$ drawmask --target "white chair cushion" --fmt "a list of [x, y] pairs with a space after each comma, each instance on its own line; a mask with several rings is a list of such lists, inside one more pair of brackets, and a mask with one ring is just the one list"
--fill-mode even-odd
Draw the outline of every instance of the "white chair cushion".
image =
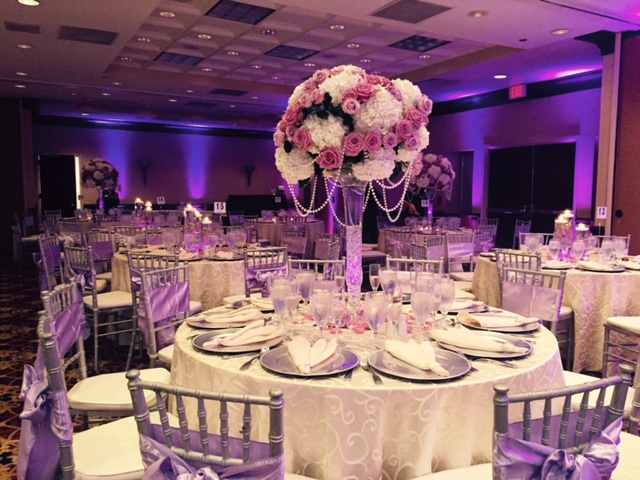
[[[132, 409], [132, 402], [124, 371], [115, 373], [96, 375], [85, 379], [74, 385], [68, 392], [68, 398], [70, 407], [77, 410], [124, 411]], [[141, 369], [141, 379], [148, 381], [166, 383], [170, 383], [170, 372], [164, 368]], [[145, 395], [148, 405], [155, 405], [156, 401], [154, 392], [145, 390]]]
[[197, 301], [190, 301], [190, 308], [189, 315], [192, 316], [198, 313], [202, 313], [203, 308], [201, 303]]
[[472, 282], [470, 281], [458, 281], [454, 279], [455, 289], [467, 292], [471, 292], [472, 288]]
[[492, 464], [490, 463], [483, 464], [466, 467], [452, 469], [425, 475], [411, 479], [414, 480], [492, 480]]
[[622, 432], [620, 439], [620, 443], [618, 446], [620, 454], [620, 461], [617, 467], [612, 474], [611, 480], [637, 480], [640, 476], [640, 437], [628, 433]]
[[468, 282], [472, 282], [473, 278], [473, 272], [452, 272], [448, 275], [455, 281]]
[[104, 273], [100, 273], [96, 274], [96, 279], [100, 279], [104, 280], [108, 282], [111, 282], [112, 278], [112, 272], [102, 272]]
[[167, 365], [171, 365], [173, 354], [174, 349], [174, 345], [172, 344], [166, 347], [165, 347], [158, 352], [158, 360], [163, 363]]
[[559, 320], [561, 321], [573, 316], [574, 312], [572, 308], [569, 306], [565, 305], [561, 305], [560, 311], [559, 314]]
[[608, 317], [605, 322], [605, 325], [611, 325], [622, 329], [627, 330], [636, 335], [640, 335], [640, 317], [636, 316], [616, 316], [614, 317]]
[[[126, 307], [132, 305], [132, 297], [131, 293], [122, 291], [112, 291], [110, 292], [102, 293], [97, 295], [98, 305], [98, 309], [106, 309]], [[92, 296], [83, 297], [84, 302], [88, 307], [92, 308]]]
[[[575, 386], [594, 381], [600, 379], [592, 376], [568, 371], [564, 371], [564, 375], [567, 386]], [[627, 392], [623, 417], [627, 418], [629, 417], [635, 392], [635, 388], [629, 388]], [[572, 408], [579, 409], [582, 398], [582, 394], [577, 394], [572, 397]], [[613, 392], [613, 386], [606, 388], [604, 401], [606, 406], [610, 403]], [[597, 395], [591, 394], [589, 397], [589, 406], [594, 408], [596, 407]]]
[[373, 259], [375, 258], [386, 259], [386, 255], [384, 253], [377, 250], [364, 250], [366, 251], [362, 251], [362, 258], [365, 259]]

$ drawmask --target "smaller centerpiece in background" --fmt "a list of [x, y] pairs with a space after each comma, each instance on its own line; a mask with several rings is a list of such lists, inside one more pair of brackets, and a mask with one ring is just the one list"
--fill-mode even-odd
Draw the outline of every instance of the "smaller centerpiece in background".
[[414, 162], [413, 170], [409, 184], [408, 194], [410, 201], [414, 196], [426, 200], [426, 213], [429, 226], [431, 226], [433, 214], [433, 201], [437, 193], [441, 191], [445, 193], [447, 200], [451, 199], [452, 188], [456, 175], [449, 159], [441, 155], [429, 154], [425, 154]]
[[119, 170], [108, 162], [100, 158], [94, 158], [82, 167], [81, 174], [81, 183], [84, 188], [96, 188], [98, 191], [98, 211], [104, 211], [104, 204], [103, 193], [106, 191], [115, 191], [119, 186]]

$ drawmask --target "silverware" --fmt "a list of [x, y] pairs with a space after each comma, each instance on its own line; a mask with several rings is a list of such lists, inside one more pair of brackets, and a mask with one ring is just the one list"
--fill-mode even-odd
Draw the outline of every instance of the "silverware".
[[344, 380], [347, 381], [351, 381], [352, 376], [354, 371], [357, 367], [357, 365], [356, 365], [345, 373], [344, 376]]
[[513, 368], [517, 368], [519, 367], [515, 364], [511, 362], [505, 360], [501, 360], [492, 358], [487, 358], [483, 357], [481, 358], [477, 358], [472, 361], [484, 361], [490, 363], [495, 363], [506, 367]]
[[255, 361], [260, 358], [262, 354], [263, 354], [269, 350], [269, 347], [263, 347], [258, 355], [255, 355], [240, 366], [239, 370], [242, 371], [248, 370]]
[[383, 380], [382, 379], [375, 370], [369, 367], [368, 363], [366, 358], [362, 357], [361, 356], [360, 365], [363, 369], [364, 370], [370, 373], [372, 377], [375, 384], [379, 385], [383, 384]]

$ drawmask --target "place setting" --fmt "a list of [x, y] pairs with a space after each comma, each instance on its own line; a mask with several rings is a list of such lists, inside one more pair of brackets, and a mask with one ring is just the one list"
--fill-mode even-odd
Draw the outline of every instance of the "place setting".
[[517, 337], [498, 332], [488, 331], [473, 331], [461, 326], [433, 329], [429, 335], [436, 341], [441, 348], [466, 356], [478, 358], [501, 359], [513, 359], [528, 356], [534, 348], [532, 344]]
[[528, 333], [536, 331], [540, 328], [539, 318], [525, 317], [512, 312], [494, 309], [483, 312], [459, 312], [455, 319], [455, 322], [469, 328], [473, 329], [506, 333]]
[[262, 320], [256, 320], [239, 329], [226, 329], [203, 333], [192, 338], [191, 342], [193, 346], [197, 351], [217, 354], [240, 353], [246, 353], [257, 352], [272, 347], [281, 343], [286, 333], [285, 329], [279, 325], [267, 324]]
[[251, 322], [258, 320], [264, 321], [266, 317], [264, 313], [257, 307], [251, 304], [249, 304], [236, 309], [226, 306], [218, 307], [205, 311], [197, 315], [190, 317], [185, 320], [187, 324], [195, 328], [210, 329], [216, 329], [237, 328], [246, 326]]

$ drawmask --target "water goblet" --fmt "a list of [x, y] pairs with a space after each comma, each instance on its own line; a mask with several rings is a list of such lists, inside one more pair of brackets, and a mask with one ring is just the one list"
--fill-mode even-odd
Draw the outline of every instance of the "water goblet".
[[398, 280], [397, 269], [390, 267], [385, 267], [380, 270], [380, 283], [384, 292], [387, 293], [391, 290], [394, 289], [397, 284]]
[[567, 261], [569, 257], [569, 250], [572, 244], [572, 242], [571, 238], [567, 237], [565, 237], [560, 241], [562, 254], [562, 259], [563, 261]]
[[443, 277], [441, 281], [440, 292], [441, 290], [441, 295], [439, 305], [439, 310], [442, 315], [441, 319], [442, 323], [446, 323], [446, 318], [453, 303], [455, 298], [455, 284], [454, 280], [448, 277]]
[[320, 331], [321, 337], [324, 337], [324, 328], [328, 321], [333, 309], [333, 295], [331, 292], [324, 290], [316, 290], [311, 294], [310, 301], [311, 313], [316, 325]]
[[304, 302], [305, 306], [309, 304], [309, 302], [314, 281], [315, 281], [315, 273], [312, 271], [304, 270], [295, 274], [296, 281], [298, 282], [299, 293], [302, 298]]
[[369, 278], [371, 287], [373, 291], [377, 291], [380, 284], [380, 269], [381, 265], [374, 263], [375, 264], [370, 264], [369, 269]]
[[387, 295], [383, 292], [367, 292], [364, 297], [364, 301], [363, 308], [365, 319], [370, 328], [373, 333], [374, 339], [374, 346], [376, 349], [380, 348], [378, 341], [378, 335], [381, 327], [387, 315], [388, 305]]
[[598, 237], [594, 236], [589, 236], [587, 240], [589, 252], [596, 252], [600, 245]]
[[294, 323], [294, 319], [299, 303], [298, 285], [295, 278], [289, 280], [290, 284], [290, 288], [285, 298], [285, 307], [287, 315], [284, 324], [287, 330], [287, 334], [291, 334], [291, 331]]
[[169, 229], [163, 230], [162, 237], [163, 246], [164, 245], [166, 250], [169, 251], [173, 248], [176, 242], [176, 237], [175, 232]]
[[559, 241], [555, 240], [551, 240], [548, 245], [548, 251], [552, 258], [552, 259], [559, 260], [559, 254], [561, 250], [561, 245]]
[[333, 273], [335, 282], [339, 292], [341, 292], [344, 290], [345, 282], [345, 271], [344, 264], [333, 264]]
[[390, 335], [388, 334], [389, 338], [396, 338], [398, 335], [398, 325], [402, 315], [402, 287], [398, 284], [388, 297], [388, 319], [391, 324], [392, 331]]
[[196, 238], [194, 234], [190, 233], [185, 233], [183, 239], [185, 251], [188, 253], [190, 253], [196, 241]]
[[613, 238], [614, 249], [617, 258], [620, 259], [627, 254], [627, 238], [618, 236]]
[[578, 262], [581, 260], [586, 248], [584, 241], [580, 240], [573, 242], [572, 249], [575, 260]]
[[411, 296], [411, 306], [412, 312], [418, 324], [418, 342], [422, 342], [425, 324], [427, 320], [430, 316], [433, 309], [433, 304], [434, 304], [431, 292], [425, 291], [419, 291], [413, 290]]
[[615, 250], [613, 241], [609, 240], [603, 240], [601, 246], [601, 253], [604, 264], [609, 264], [613, 255]]
[[276, 314], [281, 322], [281, 323], [285, 323], [285, 317], [287, 313], [286, 302], [286, 298], [291, 294], [291, 286], [287, 279], [280, 278], [271, 282], [269, 294]]

